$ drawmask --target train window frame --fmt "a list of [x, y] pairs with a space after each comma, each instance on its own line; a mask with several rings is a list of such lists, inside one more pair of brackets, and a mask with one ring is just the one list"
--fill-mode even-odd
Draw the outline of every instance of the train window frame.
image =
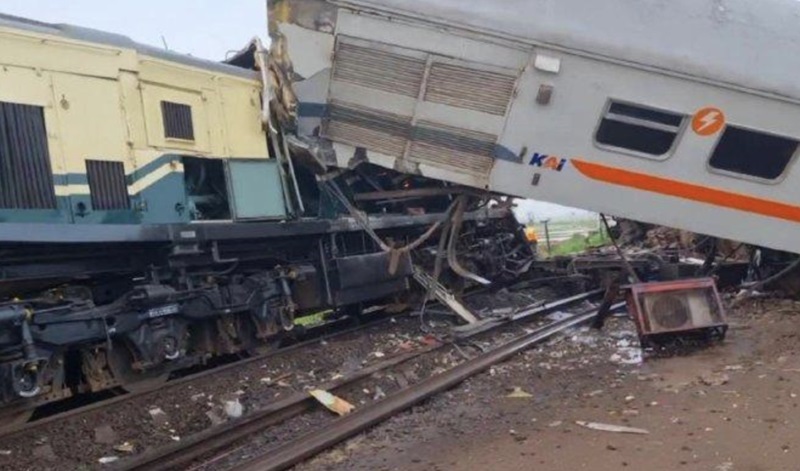
[[[600, 117], [593, 131], [592, 138], [593, 145], [597, 148], [606, 151], [657, 161], [663, 161], [669, 159], [674, 153], [685, 132], [689, 122], [688, 115], [685, 113], [638, 102], [610, 97], [605, 102]], [[625, 147], [616, 146], [598, 141], [597, 137], [604, 122], [607, 118], [614, 104], [642, 109], [642, 110], [671, 115], [680, 119], [680, 123], [676, 126], [636, 118], [621, 116], [615, 113], [614, 120], [628, 124], [664, 131], [675, 130], [675, 136], [668, 150], [661, 154], [653, 154]]]
[[[162, 121], [164, 140], [188, 143], [194, 143], [196, 139], [194, 121], [194, 116], [191, 104], [183, 103], [167, 100], [160, 100], [160, 106]], [[170, 132], [176, 130], [167, 125], [171, 122], [168, 118], [168, 111], [173, 112], [188, 112], [188, 129], [190, 137], [177, 136]]]
[[[800, 155], [800, 138], [793, 137], [788, 135], [767, 131], [749, 126], [728, 122], [719, 133], [705, 163], [706, 170], [710, 173], [741, 180], [771, 185], [776, 185], [781, 183], [787, 176]], [[783, 168], [781, 173], [776, 177], [771, 179], [749, 174], [718, 168], [711, 165], [711, 162], [726, 132], [729, 128], [733, 128], [762, 135], [775, 137], [795, 141], [797, 145], [794, 151], [791, 155]]]

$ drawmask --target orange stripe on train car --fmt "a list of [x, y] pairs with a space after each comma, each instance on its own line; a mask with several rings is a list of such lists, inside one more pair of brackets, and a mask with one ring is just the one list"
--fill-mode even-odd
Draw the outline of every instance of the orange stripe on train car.
[[573, 159], [572, 163], [582, 174], [594, 180], [680, 198], [772, 217], [800, 223], [800, 207], [776, 201], [746, 195], [646, 174]]

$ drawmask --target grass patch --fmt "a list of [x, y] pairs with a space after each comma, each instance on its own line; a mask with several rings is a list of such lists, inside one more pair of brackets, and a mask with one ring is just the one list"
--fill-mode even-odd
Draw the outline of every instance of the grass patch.
[[295, 318], [294, 325], [298, 325], [306, 327], [310, 327], [315, 325], [322, 324], [325, 320], [325, 315], [333, 311], [327, 310], [297, 318]]
[[[552, 251], [548, 256], [568, 255], [583, 252], [587, 249], [604, 246], [610, 243], [610, 239], [604, 230], [592, 232], [588, 235], [578, 234], [573, 235], [570, 239], [552, 245]], [[542, 247], [541, 239], [539, 245], [546, 253], [546, 247]]]

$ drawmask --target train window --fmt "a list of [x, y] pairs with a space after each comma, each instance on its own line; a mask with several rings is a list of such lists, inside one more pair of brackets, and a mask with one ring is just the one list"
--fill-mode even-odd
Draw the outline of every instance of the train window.
[[774, 180], [781, 176], [795, 154], [799, 144], [797, 140], [785, 137], [777, 136], [733, 126], [727, 126], [714, 151], [709, 161], [709, 166], [714, 169], [769, 180]]
[[165, 136], [166, 138], [170, 138], [186, 140], [194, 140], [194, 133], [191, 108], [189, 105], [165, 101], [161, 101], [161, 107]]
[[126, 177], [123, 163], [114, 161], [86, 160], [87, 175], [90, 192], [92, 208], [96, 210], [121, 210], [130, 209], [130, 203]]
[[650, 156], [661, 156], [667, 154], [672, 148], [681, 129], [685, 116], [678, 114], [641, 106], [611, 101], [595, 134], [595, 140], [597, 144], [618, 149], [623, 149]]
[[0, 169], [0, 209], [55, 209], [57, 205], [45, 124], [44, 109], [39, 106], [4, 102], [0, 102]]

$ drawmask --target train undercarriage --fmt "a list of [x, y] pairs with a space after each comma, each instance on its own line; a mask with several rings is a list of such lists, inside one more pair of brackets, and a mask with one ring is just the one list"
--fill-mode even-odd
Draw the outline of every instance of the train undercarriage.
[[[8, 423], [26, 419], [37, 406], [71, 397], [120, 387], [132, 391], [155, 387], [167, 380], [172, 372], [205, 363], [221, 355], [259, 353], [276, 345], [295, 328], [295, 317], [323, 311], [349, 315], [375, 303], [408, 302], [422, 290], [413, 283], [414, 268], [422, 269], [459, 290], [474, 283], [464, 272], [482, 280], [511, 281], [527, 271], [535, 257], [507, 203], [489, 207], [485, 199], [456, 195], [459, 190], [440, 187], [418, 192], [426, 197], [400, 198], [383, 183], [364, 192], [359, 186], [369, 179], [389, 178], [386, 170], [370, 177], [361, 171], [341, 174], [337, 179], [355, 213], [348, 214], [341, 201], [307, 198], [306, 207], [339, 213], [330, 218], [302, 217], [292, 220], [239, 223], [213, 221], [183, 225], [131, 226], [125, 231], [96, 227], [50, 228], [58, 234], [44, 230], [31, 234], [23, 244], [11, 227], [0, 247], [3, 268], [0, 341], [0, 412]], [[408, 177], [392, 175], [400, 185], [412, 185]], [[458, 228], [451, 223], [455, 212], [459, 214]]]

